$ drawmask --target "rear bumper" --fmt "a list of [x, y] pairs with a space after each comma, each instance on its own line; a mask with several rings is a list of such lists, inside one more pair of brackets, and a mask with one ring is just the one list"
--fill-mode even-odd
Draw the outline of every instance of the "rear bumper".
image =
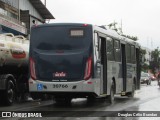
[[87, 96], [91, 94], [95, 94], [93, 95], [95, 96], [99, 95], [96, 93], [97, 81], [92, 79], [90, 80], [85, 81], [85, 80], [73, 82], [46, 82], [38, 80], [34, 80], [30, 78], [29, 81], [29, 91], [35, 93], [47, 93], [55, 95], [66, 95], [64, 96], [69, 95], [69, 96], [71, 95], [76, 97], [87, 95]]
[[148, 82], [150, 80], [141, 80], [140, 82], [143, 84]]
[[97, 94], [96, 94], [92, 92], [67, 92], [63, 91], [65, 92], [46, 92], [40, 93], [42, 92], [38, 93], [40, 92], [32, 92], [30, 93], [36, 94], [40, 96], [42, 95], [40, 94], [47, 94], [52, 95], [57, 97], [61, 97], [74, 98], [84, 98], [89, 96], [90, 97], [97, 97]]

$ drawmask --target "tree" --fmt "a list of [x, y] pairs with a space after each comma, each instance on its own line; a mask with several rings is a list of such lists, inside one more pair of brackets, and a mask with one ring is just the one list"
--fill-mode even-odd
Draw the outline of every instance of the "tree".
[[146, 61], [145, 57], [146, 53], [146, 50], [141, 48], [140, 51], [140, 59], [141, 67], [141, 71], [147, 72], [148, 68], [149, 70], [149, 65], [145, 63]]
[[158, 47], [153, 51], [151, 53], [151, 59], [150, 66], [149, 66], [151, 70], [152, 70], [154, 74], [158, 71], [160, 70], [160, 59], [159, 55], [160, 57], [160, 52]]

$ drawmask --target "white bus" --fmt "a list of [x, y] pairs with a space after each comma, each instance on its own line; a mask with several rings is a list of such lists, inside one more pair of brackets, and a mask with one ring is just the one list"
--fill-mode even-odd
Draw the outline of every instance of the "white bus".
[[52, 94], [57, 102], [61, 101], [70, 102], [72, 98], [78, 98], [85, 97], [89, 100], [93, 100], [93, 98], [100, 97], [108, 97], [111, 104], [114, 100], [114, 94], [120, 94], [123, 96], [129, 96], [133, 97], [135, 90], [140, 88], [140, 64], [139, 62], [140, 46], [134, 41], [119, 35], [113, 31], [89, 24], [65, 23], [55, 23], [53, 24], [46, 24], [32, 27], [31, 33], [30, 44], [30, 70], [29, 89], [33, 98], [37, 99], [36, 98], [42, 94]]

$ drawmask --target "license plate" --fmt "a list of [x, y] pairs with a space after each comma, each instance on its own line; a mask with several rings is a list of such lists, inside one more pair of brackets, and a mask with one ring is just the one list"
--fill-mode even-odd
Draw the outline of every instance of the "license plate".
[[66, 84], [53, 84], [53, 88], [68, 88], [68, 85]]
[[57, 73], [53, 73], [53, 77], [66, 77], [66, 73], [64, 72], [55, 72]]

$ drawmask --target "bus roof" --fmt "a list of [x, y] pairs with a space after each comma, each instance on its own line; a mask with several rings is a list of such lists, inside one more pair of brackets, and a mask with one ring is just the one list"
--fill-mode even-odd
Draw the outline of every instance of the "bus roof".
[[137, 42], [133, 40], [123, 36], [119, 35], [116, 31], [109, 29], [105, 29], [101, 27], [97, 26], [94, 26], [94, 30], [101, 33], [102, 34], [107, 35], [105, 36], [111, 37], [116, 39], [121, 40], [121, 42], [125, 44], [128, 43], [135, 45], [136, 47], [140, 47], [140, 44]]
[[[91, 24], [81, 23], [48, 23], [50, 24], [46, 24], [36, 25], [36, 27], [44, 27], [57, 26], [93, 26]], [[35, 27], [35, 25], [31, 26], [34, 27]]]
[[[140, 47], [140, 44], [133, 40], [120, 35], [115, 31], [110, 29], [105, 29], [101, 27], [95, 25], [84, 23], [48, 23], [50, 24], [45, 24], [37, 25], [36, 24], [36, 28], [39, 27], [43, 27], [58, 26], [80, 26], [78, 27], [87, 26], [92, 26], [93, 28], [93, 30], [98, 31], [98, 32], [103, 34], [109, 37], [115, 38], [116, 39], [121, 40], [121, 42], [125, 44], [128, 43], [135, 45], [136, 47]], [[34, 28], [35, 26], [31, 26]]]

